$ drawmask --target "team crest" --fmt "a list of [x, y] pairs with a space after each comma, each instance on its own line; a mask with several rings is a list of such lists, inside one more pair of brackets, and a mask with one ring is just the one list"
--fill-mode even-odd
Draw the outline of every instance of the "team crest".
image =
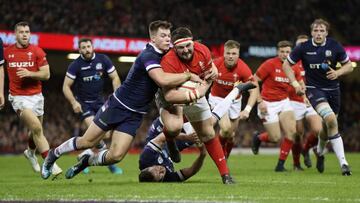
[[96, 70], [102, 70], [103, 68], [102, 69], [102, 64], [101, 63], [97, 63], [96, 66]]
[[326, 50], [325, 53], [326, 58], [327, 57], [331, 57], [332, 55], [332, 54], [331, 50]]
[[32, 52], [28, 52], [27, 54], [28, 56], [28, 58], [30, 61], [33, 53]]
[[158, 158], [158, 163], [161, 164], [163, 163], [163, 159], [160, 155]]

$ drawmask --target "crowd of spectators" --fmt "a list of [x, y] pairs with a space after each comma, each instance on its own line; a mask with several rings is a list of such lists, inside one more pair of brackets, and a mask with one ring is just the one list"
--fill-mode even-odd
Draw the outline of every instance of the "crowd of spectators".
[[[44, 0], [14, 0], [10, 1], [0, 0], [0, 29], [12, 29], [15, 23], [21, 20], [27, 20], [32, 24], [32, 31], [74, 34], [140, 37], [147, 37], [147, 26], [149, 22], [159, 19], [165, 19], [171, 22], [176, 26], [187, 26], [193, 29], [194, 35], [203, 40], [208, 44], [222, 42], [228, 39], [235, 39], [245, 44], [254, 43], [273, 43], [281, 39], [293, 40], [298, 34], [309, 33], [309, 25], [316, 18], [322, 17], [327, 19], [337, 27], [340, 37], [348, 42], [359, 40], [357, 30], [354, 26], [359, 27], [358, 18], [354, 18], [359, 7], [359, 1], [354, 0], [338, 1], [310, 0], [299, 0], [291, 1], [275, 0], [269, 1], [255, 0], [251, 1], [245, 0], [220, 1], [214, 0], [199, 0], [195, 1], [177, 0], [168, 1], [158, 0], [149, 1], [145, 0], [138, 0], [134, 1], [126, 0], [119, 1], [115, 0], [56, 0], [52, 1]], [[336, 8], [336, 15], [334, 13], [332, 8]], [[344, 26], [351, 28], [344, 30]]]

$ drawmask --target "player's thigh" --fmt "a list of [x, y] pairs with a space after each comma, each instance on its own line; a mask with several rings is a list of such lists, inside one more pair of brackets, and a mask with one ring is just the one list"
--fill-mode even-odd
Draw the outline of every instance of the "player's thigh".
[[264, 123], [264, 127], [269, 136], [270, 141], [274, 142], [278, 142], [280, 140], [281, 136], [281, 130], [279, 122], [273, 122], [271, 123]]
[[227, 112], [220, 120], [219, 122], [219, 126], [223, 136], [228, 136], [231, 130], [231, 121]]
[[307, 124], [311, 132], [315, 132], [313, 133], [318, 134], [322, 129], [323, 124], [322, 121], [321, 117], [317, 114], [312, 114], [314, 115], [310, 115], [305, 117], [306, 121]]
[[35, 131], [33, 130], [38, 131], [42, 129], [42, 125], [41, 122], [35, 114], [31, 109], [25, 108], [27, 109], [23, 109], [19, 117], [20, 117], [20, 119], [26, 126], [26, 127], [30, 129], [28, 130]]
[[130, 149], [134, 136], [131, 135], [124, 132], [119, 132], [121, 131], [114, 130], [112, 134], [112, 138], [111, 143], [109, 150], [110, 156], [115, 159], [119, 161], [124, 158], [129, 149]]
[[86, 127], [89, 127], [92, 122], [94, 118], [94, 116], [90, 116], [86, 117], [83, 121], [85, 123]]
[[183, 111], [182, 107], [178, 106], [172, 106], [172, 107], [164, 109], [163, 107], [160, 111], [161, 120], [166, 128], [169, 132], [180, 132], [182, 128], [183, 124]]
[[290, 139], [294, 138], [296, 131], [296, 124], [295, 115], [293, 111], [283, 111], [285, 112], [281, 112], [279, 116], [279, 120], [281, 128], [283, 131], [285, 136]]
[[212, 118], [208, 118], [208, 119], [200, 121], [195, 121], [191, 122], [192, 125], [199, 138], [203, 141], [205, 141], [205, 142], [211, 139], [215, 136], [215, 132], [212, 123]]

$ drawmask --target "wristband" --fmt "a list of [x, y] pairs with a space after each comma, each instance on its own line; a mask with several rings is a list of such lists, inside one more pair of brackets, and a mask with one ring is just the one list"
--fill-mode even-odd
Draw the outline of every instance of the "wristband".
[[291, 82], [291, 85], [295, 88], [300, 86], [301, 85], [297, 82], [299, 81], [294, 80], [296, 81]]
[[252, 106], [248, 105], [247, 105], [244, 110], [248, 112], [249, 114], [251, 112], [252, 108]]

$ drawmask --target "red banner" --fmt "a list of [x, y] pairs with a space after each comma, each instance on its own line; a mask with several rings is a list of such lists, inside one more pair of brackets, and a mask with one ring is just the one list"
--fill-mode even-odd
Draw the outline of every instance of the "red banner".
[[[78, 40], [83, 37], [87, 37], [92, 39], [93, 43], [94, 49], [99, 52], [115, 53], [122, 54], [136, 54], [140, 52], [144, 48], [146, 44], [150, 40], [142, 38], [131, 38], [115, 37], [93, 36], [83, 36], [63, 34], [37, 33], [31, 33], [30, 43], [38, 46], [44, 49], [52, 50], [71, 51], [76, 51], [78, 48]], [[4, 31], [0, 30], [0, 36], [3, 40], [4, 46], [7, 46], [15, 43], [16, 41], [14, 32], [8, 31]]]

